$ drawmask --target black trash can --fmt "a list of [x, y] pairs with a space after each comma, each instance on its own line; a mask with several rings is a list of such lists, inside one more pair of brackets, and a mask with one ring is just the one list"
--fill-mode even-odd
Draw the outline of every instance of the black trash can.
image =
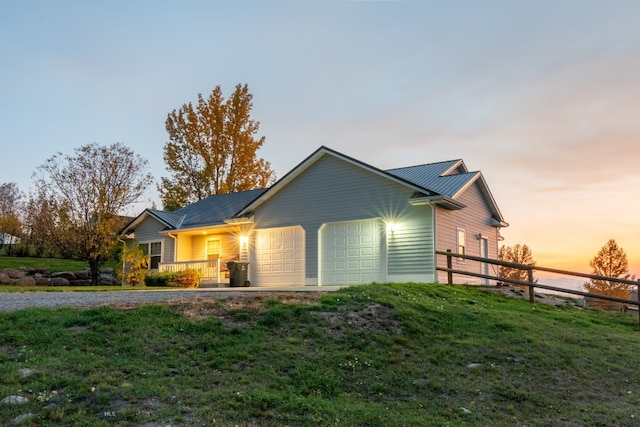
[[248, 279], [248, 263], [246, 262], [230, 261], [226, 263], [229, 271], [230, 285], [232, 287], [249, 287], [250, 283]]

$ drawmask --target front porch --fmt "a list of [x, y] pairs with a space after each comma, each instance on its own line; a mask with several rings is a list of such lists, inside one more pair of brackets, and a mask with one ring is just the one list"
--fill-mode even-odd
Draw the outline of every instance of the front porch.
[[226, 262], [223, 262], [219, 259], [215, 259], [211, 260], [204, 260], [188, 261], [164, 263], [159, 263], [158, 268], [160, 272], [168, 271], [169, 272], [175, 272], [187, 270], [196, 270], [202, 272], [202, 280], [201, 287], [224, 287], [229, 286], [230, 282], [229, 277], [229, 272], [226, 266]]

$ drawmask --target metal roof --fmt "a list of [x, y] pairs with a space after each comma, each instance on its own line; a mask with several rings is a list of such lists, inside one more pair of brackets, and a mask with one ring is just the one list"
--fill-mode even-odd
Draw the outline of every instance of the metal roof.
[[169, 226], [173, 228], [178, 228], [183, 218], [183, 215], [179, 215], [173, 212], [167, 212], [159, 210], [153, 209], [148, 209], [148, 212], [152, 215], [156, 217]]
[[265, 189], [260, 189], [212, 196], [186, 206], [172, 213], [183, 217], [183, 221], [174, 228], [179, 229], [183, 229], [196, 227], [206, 225], [212, 225], [223, 224], [225, 220], [232, 218], [234, 214], [265, 192]]
[[[322, 146], [300, 163], [268, 189], [260, 189], [212, 196], [186, 206], [173, 212], [169, 212], [147, 209], [146, 212], [166, 224], [170, 229], [179, 230], [215, 225], [220, 225], [233, 218], [241, 218], [263, 203], [324, 155], [331, 155], [400, 183], [416, 190], [421, 197], [435, 200], [451, 209], [459, 209], [465, 206], [454, 200], [472, 183], [477, 181], [494, 218], [500, 223], [506, 225], [481, 172], [469, 172], [461, 159], [392, 169], [384, 171], [330, 149]], [[130, 223], [133, 225], [142, 220], [142, 215]]]
[[[453, 198], [471, 182], [477, 178], [479, 172], [466, 172], [466, 168], [461, 160], [453, 160], [449, 161], [392, 169], [385, 171], [388, 173], [433, 191]], [[446, 175], [459, 169], [465, 172], [456, 174]]]

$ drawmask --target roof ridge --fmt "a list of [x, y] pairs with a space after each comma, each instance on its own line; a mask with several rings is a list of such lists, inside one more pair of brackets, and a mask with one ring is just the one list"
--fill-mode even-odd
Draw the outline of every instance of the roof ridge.
[[464, 159], [459, 158], [457, 159], [453, 159], [434, 162], [414, 165], [405, 166], [388, 169], [386, 169], [386, 171], [390, 171], [402, 169], [414, 168], [418, 167], [431, 166], [446, 163], [456, 163], [463, 160]]

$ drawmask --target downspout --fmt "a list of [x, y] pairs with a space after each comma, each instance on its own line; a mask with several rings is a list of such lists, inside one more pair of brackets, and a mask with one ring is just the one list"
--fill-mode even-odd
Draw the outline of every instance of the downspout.
[[178, 240], [177, 236], [173, 235], [169, 232], [168, 231], [167, 235], [172, 238], [174, 239], [173, 262], [172, 260], [173, 263], [177, 262], [178, 244]]

